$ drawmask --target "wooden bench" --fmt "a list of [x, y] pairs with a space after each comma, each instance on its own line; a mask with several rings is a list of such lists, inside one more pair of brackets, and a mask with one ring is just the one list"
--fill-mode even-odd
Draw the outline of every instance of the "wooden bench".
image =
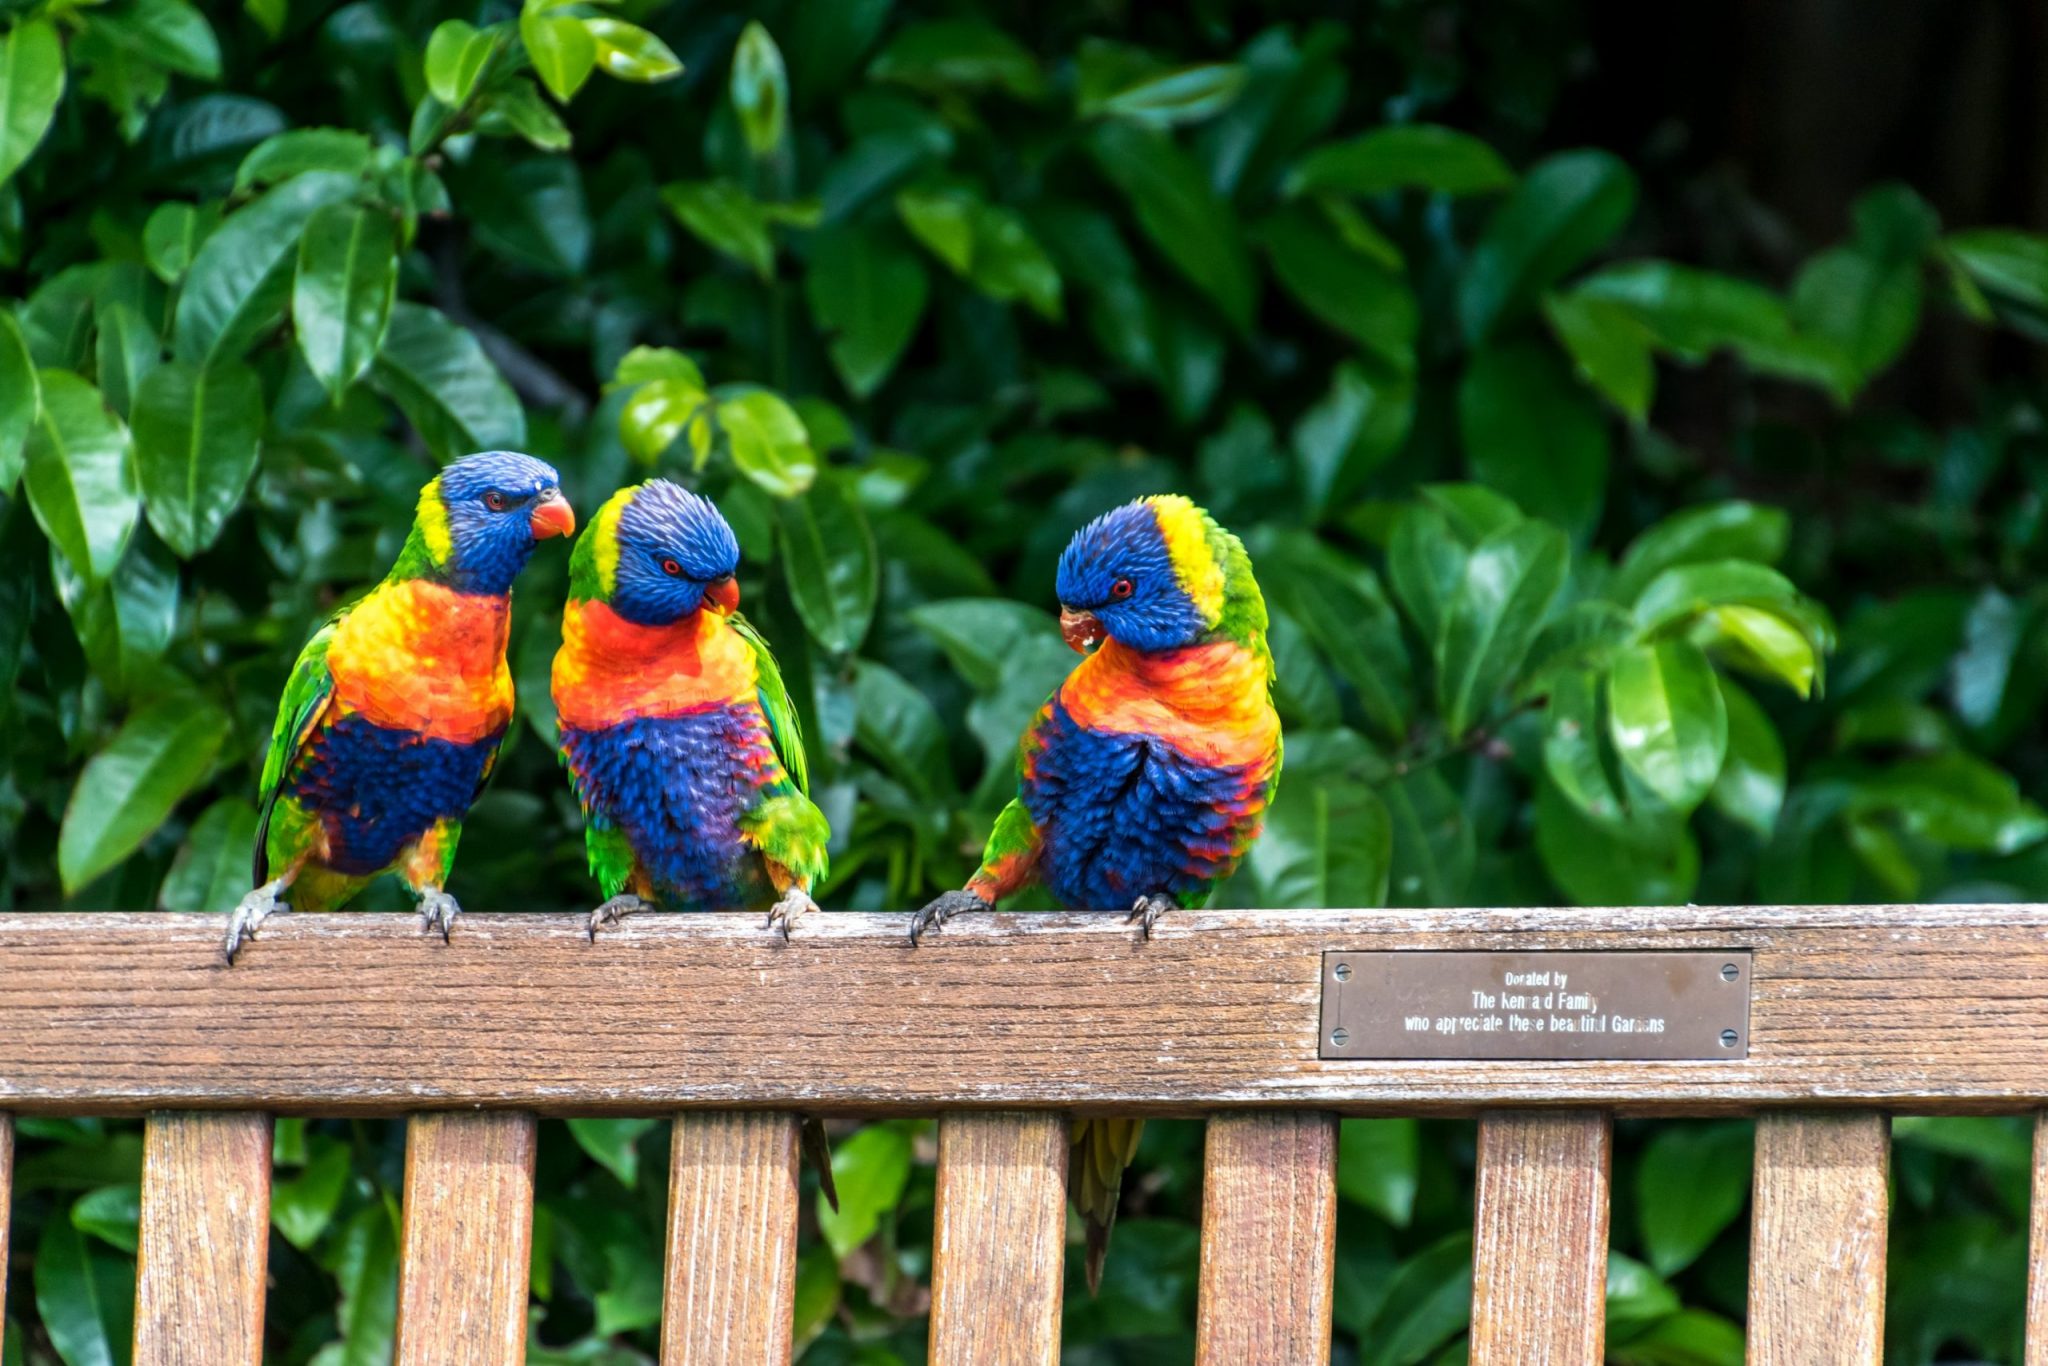
[[[593, 946], [572, 917], [470, 914], [445, 946], [397, 916], [292, 916], [273, 921], [232, 972], [219, 966], [217, 916], [0, 915], [0, 1112], [148, 1115], [136, 1329], [138, 1362], [255, 1363], [261, 1355], [272, 1114], [409, 1115], [397, 1357], [402, 1362], [519, 1362], [525, 1340], [536, 1115], [674, 1114], [663, 1361], [770, 1362], [789, 1358], [797, 1219], [797, 1113], [941, 1115], [930, 1354], [940, 1364], [1056, 1361], [1065, 1262], [1063, 1184], [1068, 1116], [1077, 1110], [1208, 1116], [1198, 1335], [1204, 1362], [1317, 1362], [1329, 1356], [1338, 1114], [1478, 1114], [1480, 1125], [1471, 1360], [1477, 1363], [1593, 1363], [1602, 1356], [1611, 1116], [1758, 1113], [1749, 1314], [1750, 1360], [1784, 1366], [1878, 1362], [1882, 1351], [1889, 1113], [2038, 1112], [2048, 1103], [2048, 907], [1178, 913], [1145, 945], [1116, 917], [998, 916], [959, 922], [910, 951], [900, 916], [815, 916], [786, 947], [748, 917], [640, 916]], [[1752, 949], [1748, 1056], [1710, 1061], [1335, 1062], [1318, 1057], [1322, 954], [1337, 949]], [[2037, 1128], [2027, 1361], [2048, 1364], [2048, 1127]], [[10, 1128], [0, 1114], [0, 1256], [5, 1247]]]

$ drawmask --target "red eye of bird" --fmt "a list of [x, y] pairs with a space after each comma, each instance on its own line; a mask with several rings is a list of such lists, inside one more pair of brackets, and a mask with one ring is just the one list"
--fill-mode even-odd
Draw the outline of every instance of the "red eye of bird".
[[661, 561], [661, 569], [667, 575], [679, 577], [682, 573], [682, 569], [679, 563], [673, 558], [666, 558]]
[[509, 505], [509, 501], [503, 493], [492, 489], [486, 493], [483, 500], [487, 508], [495, 512], [503, 512]]
[[1111, 590], [1112, 597], [1118, 599], [1127, 599], [1132, 595], [1134, 588], [1132, 581], [1126, 578], [1116, 580], [1112, 585]]

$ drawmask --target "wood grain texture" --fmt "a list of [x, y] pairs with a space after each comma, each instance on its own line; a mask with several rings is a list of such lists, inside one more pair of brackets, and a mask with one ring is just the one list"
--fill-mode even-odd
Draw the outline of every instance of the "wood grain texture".
[[268, 1253], [272, 1141], [271, 1118], [261, 1113], [218, 1114], [169, 1112], [150, 1115], [145, 1128], [133, 1355], [138, 1366], [254, 1366], [262, 1360]]
[[1245, 1362], [1322, 1363], [1330, 1355], [1334, 1288], [1338, 1119], [1327, 1112], [1226, 1113], [1210, 1119], [1206, 1131], [1196, 1360], [1214, 1366]]
[[[2048, 907], [1907, 906], [1854, 908], [1475, 911], [1176, 912], [1147, 944], [1116, 915], [968, 916], [911, 950], [901, 916], [838, 913], [809, 918], [789, 945], [750, 917], [644, 914], [591, 943], [579, 917], [468, 914], [447, 946], [401, 915], [282, 916], [229, 970], [219, 966], [219, 922], [204, 916], [0, 915], [0, 1109], [124, 1114], [150, 1108], [258, 1108], [320, 1114], [383, 1114], [462, 1105], [593, 1115], [743, 1106], [870, 1114], [1009, 1107], [1181, 1115], [1231, 1107], [1332, 1109], [1348, 1113], [1470, 1113], [1484, 1107], [1561, 1106], [1643, 1113], [1699, 1113], [1784, 1104], [1891, 1105], [1923, 1112], [2035, 1110], [2048, 1081]], [[1317, 1058], [1321, 953], [1336, 949], [1623, 949], [1754, 949], [1750, 1057], [1696, 1062], [1371, 1062]], [[221, 1038], [239, 1039], [234, 1067], [222, 1066]]]
[[784, 1366], [791, 1360], [799, 1209], [799, 1119], [796, 1115], [755, 1112], [710, 1112], [677, 1118], [673, 1130], [661, 1359], [665, 1366], [720, 1366], [728, 1361]]
[[1748, 1361], [1754, 1366], [1862, 1366], [1882, 1360], [1888, 1208], [1889, 1119], [1881, 1114], [1780, 1114], [1762, 1115], [1757, 1124], [1748, 1315]]
[[5, 1323], [6, 1295], [13, 1159], [13, 1121], [9, 1114], [0, 1111], [0, 1325]]
[[1066, 1229], [1066, 1179], [1070, 1120], [1053, 1112], [951, 1113], [940, 1118], [929, 1359], [933, 1366], [1040, 1366], [1058, 1362]]
[[1499, 1112], [1480, 1120], [1475, 1205], [1474, 1276], [1470, 1348], [1472, 1366], [1595, 1366], [1603, 1359], [1610, 1200], [1611, 1124], [1604, 1112]]
[[[2034, 1148], [2026, 1335], [2026, 1366], [2048, 1366], [2048, 1110], [2036, 1116]], [[0, 1178], [0, 1189], [4, 1189], [4, 1178]], [[0, 1217], [0, 1226], [4, 1226], [4, 1217]]]
[[451, 1112], [415, 1115], [408, 1123], [395, 1358], [398, 1366], [435, 1366], [455, 1362], [515, 1366], [525, 1360], [537, 1123], [534, 1114], [521, 1112]]

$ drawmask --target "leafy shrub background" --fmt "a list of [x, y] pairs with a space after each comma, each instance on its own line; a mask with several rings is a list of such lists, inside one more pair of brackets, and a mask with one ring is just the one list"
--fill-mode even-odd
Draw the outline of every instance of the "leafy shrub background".
[[[1729, 63], [1661, 70], [1628, 21], [1560, 6], [1094, 6], [1051, 13], [992, 4], [498, 4], [7, 0], [0, 33], [0, 907], [221, 911], [243, 890], [261, 748], [291, 655], [322, 612], [384, 571], [434, 460], [510, 445], [556, 460], [578, 509], [657, 468], [710, 490], [741, 533], [746, 594], [799, 693], [836, 842], [828, 905], [898, 911], [961, 879], [1007, 787], [1016, 731], [1069, 661], [1049, 614], [1052, 559], [1085, 517], [1143, 491], [1185, 489], [1247, 536], [1273, 603], [1290, 765], [1270, 833], [1227, 899], [1268, 906], [2048, 899], [2040, 715], [2048, 677], [2039, 339], [2048, 336], [2048, 239], [1976, 222], [2032, 145], [1997, 136], [1995, 61], [1967, 132], [2007, 159], [1968, 183], [1944, 159], [1938, 75], [1986, 74], [1950, 49], [1836, 33], [1787, 20], [1776, 89], [1819, 100], [1887, 52], [1930, 78], [1896, 102], [1884, 81], [1850, 97], [1849, 153], [1889, 135], [1969, 219], [1951, 223], [1903, 182], [1841, 190], [1845, 164], [1785, 98], [1746, 141], [1710, 118]], [[1749, 1126], [1677, 1122], [1618, 1128], [1610, 1356], [1643, 1366], [1740, 1361]], [[2018, 1120], [1898, 1121], [1891, 1359], [2018, 1360], [2028, 1134]], [[1456, 1362], [1469, 1291], [1470, 1125], [1392, 1120], [1345, 1124], [1338, 1339], [1345, 1361]], [[658, 1309], [666, 1128], [647, 1119], [547, 1126], [534, 1254], [535, 1362], [647, 1361]], [[141, 1145], [134, 1124], [22, 1119], [5, 1362], [125, 1360]], [[270, 1355], [279, 1362], [381, 1361], [391, 1332], [400, 1125], [280, 1122]], [[898, 1121], [839, 1134], [840, 1215], [807, 1218], [798, 1328], [811, 1362], [920, 1360], [932, 1217], [931, 1127]], [[516, 598], [521, 722], [467, 833], [454, 889], [470, 907], [566, 910], [590, 900], [545, 696], [566, 557], [541, 553]], [[1195, 1280], [1200, 1128], [1150, 1125], [1100, 1299], [1068, 1296], [1068, 1355], [1077, 1362], [1186, 1360]], [[1721, 19], [1692, 35], [1716, 58], [1743, 27]]]

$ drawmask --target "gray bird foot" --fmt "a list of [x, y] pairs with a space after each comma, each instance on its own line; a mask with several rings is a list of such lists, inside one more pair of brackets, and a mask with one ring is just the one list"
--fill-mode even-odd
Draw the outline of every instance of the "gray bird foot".
[[1177, 903], [1168, 897], [1157, 894], [1149, 894], [1136, 899], [1126, 919], [1126, 924], [1135, 921], [1140, 922], [1143, 939], [1150, 940], [1154, 923], [1164, 914], [1177, 908]]
[[459, 905], [451, 895], [439, 889], [430, 889], [419, 896], [418, 908], [423, 932], [432, 932], [438, 930], [445, 944], [449, 939], [453, 924], [461, 912]]
[[785, 943], [790, 939], [791, 928], [796, 919], [805, 914], [816, 912], [820, 909], [813, 899], [802, 889], [791, 886], [769, 911], [764, 928], [778, 929]]
[[941, 929], [951, 919], [961, 914], [991, 910], [991, 903], [972, 892], [964, 890], [952, 890], [944, 893], [930, 902], [914, 915], [909, 930], [910, 944], [915, 947], [924, 933]]
[[608, 899], [590, 912], [588, 920], [588, 934], [591, 941], [595, 941], [599, 929], [606, 926], [615, 925], [631, 914], [652, 909], [652, 904], [639, 896], [629, 893], [622, 893]]
[[278, 878], [251, 891], [236, 906], [230, 916], [224, 942], [224, 953], [227, 964], [232, 966], [242, 945], [255, 938], [258, 927], [271, 915], [288, 912], [290, 908], [282, 899], [282, 894], [290, 879]]

